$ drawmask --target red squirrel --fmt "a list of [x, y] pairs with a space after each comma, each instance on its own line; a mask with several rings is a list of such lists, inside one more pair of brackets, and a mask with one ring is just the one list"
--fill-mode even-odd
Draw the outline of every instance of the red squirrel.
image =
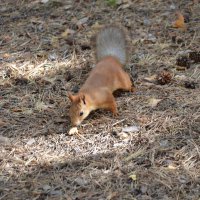
[[87, 79], [77, 94], [73, 95], [70, 92], [68, 96], [71, 102], [71, 106], [69, 111], [69, 115], [71, 119], [72, 125], [80, 125], [83, 120], [88, 116], [91, 111], [98, 109], [106, 109], [111, 111], [114, 116], [118, 114], [116, 102], [113, 93], [115, 90], [122, 89], [126, 91], [133, 91], [132, 83], [129, 75], [124, 71], [123, 66], [126, 64], [127, 60], [126, 36], [124, 30], [115, 26], [103, 28], [97, 35], [96, 40], [96, 54], [97, 62], [96, 66], [92, 69]]

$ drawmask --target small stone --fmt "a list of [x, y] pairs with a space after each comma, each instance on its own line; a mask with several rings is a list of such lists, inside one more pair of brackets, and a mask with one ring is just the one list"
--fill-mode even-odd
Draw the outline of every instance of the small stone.
[[44, 4], [49, 2], [49, 0], [41, 0], [42, 1], [40, 2]]
[[62, 195], [62, 191], [60, 190], [54, 190], [50, 191], [50, 194], [56, 196], [61, 196]]
[[0, 136], [0, 144], [2, 145], [6, 145], [10, 144], [10, 139], [6, 137], [2, 136]]
[[171, 4], [170, 7], [171, 10], [175, 10], [176, 8], [177, 7], [173, 4]]
[[84, 179], [79, 177], [74, 180], [78, 185], [83, 186], [87, 185], [89, 183]]
[[151, 25], [151, 23], [149, 19], [144, 19], [143, 22], [144, 25], [147, 26]]
[[160, 146], [163, 147], [168, 147], [169, 146], [168, 142], [169, 144], [168, 140], [161, 140], [160, 142]]
[[148, 34], [147, 40], [152, 41], [150, 42], [155, 43], [157, 39], [153, 34]]
[[122, 128], [122, 132], [137, 132], [141, 129], [139, 127], [135, 126], [130, 126]]
[[147, 191], [147, 186], [143, 186], [145, 185], [141, 186], [141, 188], [140, 189], [143, 194], [145, 194]]
[[41, 188], [46, 192], [51, 189], [51, 186], [47, 185], [45, 185]]
[[27, 143], [27, 145], [31, 146], [31, 145], [35, 143], [35, 139], [33, 138], [31, 138]]
[[55, 54], [57, 53], [51, 53], [53, 54], [49, 54], [48, 58], [50, 61], [54, 61], [59, 57]]
[[187, 178], [183, 175], [180, 175], [178, 178], [179, 182], [183, 184], [188, 182]]
[[87, 17], [85, 17], [83, 18], [78, 21], [78, 25], [80, 25], [85, 24], [88, 20], [90, 18]]

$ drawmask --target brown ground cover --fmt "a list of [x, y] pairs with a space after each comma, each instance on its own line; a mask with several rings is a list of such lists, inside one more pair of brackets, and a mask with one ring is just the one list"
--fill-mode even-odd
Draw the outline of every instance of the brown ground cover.
[[[47, 1], [1, 0], [0, 5], [0, 136], [0, 199], [11, 200], [17, 199], [22, 200], [65, 199], [69, 200], [90, 199], [106, 199], [110, 200], [119, 199], [156, 200], [199, 200], [200, 196], [200, 67], [199, 61], [200, 32], [200, 5], [197, 0], [168, 1], [154, 0], [142, 1], [138, 0], [121, 2], [84, 0], [80, 1], [69, 1], [51, 0]], [[121, 93], [115, 94], [120, 116], [113, 118], [110, 112], [100, 110], [92, 113], [74, 135], [69, 135], [70, 123], [68, 115], [69, 103], [67, 96], [67, 91], [77, 91], [88, 75], [95, 62], [94, 55], [94, 50], [89, 41], [101, 26], [109, 23], [120, 23], [129, 30], [131, 42], [130, 61], [125, 68], [131, 74], [137, 89], [135, 93]], [[174, 28], [173, 23], [177, 18], [176, 11], [180, 11], [184, 17], [186, 28]], [[131, 131], [121, 130], [126, 127], [131, 127], [140, 130]]]

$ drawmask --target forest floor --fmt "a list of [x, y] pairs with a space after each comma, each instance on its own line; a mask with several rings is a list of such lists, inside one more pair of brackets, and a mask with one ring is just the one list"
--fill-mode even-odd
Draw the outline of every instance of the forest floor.
[[[110, 1], [78, 0], [74, 1], [46, 0], [0, 0], [0, 7], [0, 143], [0, 200], [49, 200], [56, 199], [78, 200], [87, 199], [112, 200], [116, 199], [155, 200], [200, 200], [200, 66], [199, 62], [200, 40], [200, 4], [198, 0], [166, 1], [156, 0]], [[132, 78], [136, 87], [136, 92], [132, 93], [123, 92], [116, 95], [116, 99], [120, 115], [114, 118], [109, 111], [100, 110], [93, 112], [83, 123], [73, 135], [68, 134], [71, 128], [68, 112], [70, 104], [66, 91], [76, 92], [84, 82], [95, 63], [94, 50], [90, 41], [102, 26], [113, 23], [122, 24], [130, 34], [129, 44], [132, 48], [129, 53], [130, 60], [126, 67]], [[177, 21], [177, 12], [179, 12], [179, 20]], [[183, 14], [184, 21], [180, 21]]]

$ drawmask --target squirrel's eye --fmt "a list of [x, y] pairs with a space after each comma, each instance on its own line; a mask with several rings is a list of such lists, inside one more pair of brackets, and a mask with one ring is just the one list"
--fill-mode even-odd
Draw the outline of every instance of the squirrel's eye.
[[84, 115], [83, 114], [83, 112], [80, 112], [80, 116]]

